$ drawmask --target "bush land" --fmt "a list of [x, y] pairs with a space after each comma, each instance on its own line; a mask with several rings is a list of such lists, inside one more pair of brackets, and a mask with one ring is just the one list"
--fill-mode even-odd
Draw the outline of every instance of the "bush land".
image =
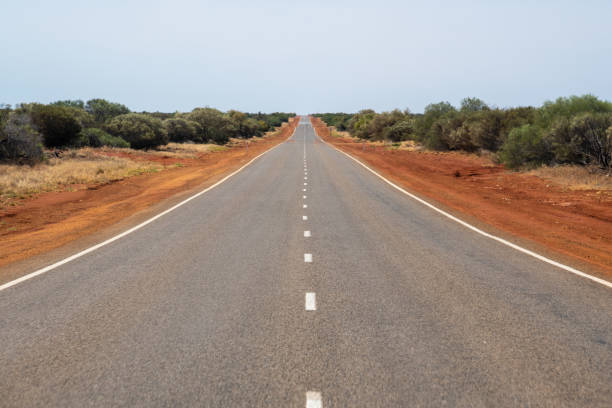
[[0, 104], [0, 162], [32, 165], [44, 161], [44, 148], [53, 149], [72, 149], [86, 147], [130, 147], [136, 149], [155, 149], [165, 145], [169, 142], [186, 143], [212, 143], [225, 146], [232, 138], [246, 139], [262, 135], [287, 121], [295, 113], [245, 113], [234, 110], [225, 112], [212, 108], [197, 108], [190, 112], [176, 112], [172, 113], [156, 112], [132, 112], [124, 105], [102, 99], [92, 99], [86, 102], [79, 100], [62, 100], [46, 105], [38, 103], [23, 103], [13, 109], [8, 105]]
[[353, 137], [369, 140], [390, 140], [394, 142], [409, 140], [416, 141], [433, 150], [458, 150], [470, 152], [492, 152], [495, 158], [510, 168], [528, 167], [533, 168], [544, 164], [551, 165], [568, 164], [593, 165], [610, 172], [612, 165], [612, 103], [601, 100], [592, 95], [566, 97], [546, 102], [540, 108], [530, 107], [500, 108], [491, 107], [478, 98], [465, 98], [458, 108], [445, 101], [428, 105], [422, 114], [412, 114], [409, 110], [377, 113], [368, 109], [353, 114], [339, 113], [314, 114], [339, 130], [348, 130]]

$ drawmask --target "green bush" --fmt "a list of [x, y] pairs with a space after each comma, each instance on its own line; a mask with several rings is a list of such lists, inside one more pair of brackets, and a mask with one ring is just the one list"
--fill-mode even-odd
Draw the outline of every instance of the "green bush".
[[87, 128], [82, 131], [79, 137], [80, 145], [82, 146], [99, 147], [106, 146], [124, 148], [129, 148], [130, 144], [122, 138], [117, 136], [113, 136], [101, 129], [97, 128]]
[[609, 168], [611, 164], [612, 144], [610, 134], [612, 127], [612, 113], [582, 113], [569, 119], [561, 117], [555, 121], [546, 135], [550, 143], [556, 161], [560, 163], [574, 163], [583, 164], [594, 163], [603, 168]]
[[163, 125], [167, 132], [169, 140], [173, 142], [186, 142], [184, 141], [202, 142], [202, 136], [201, 127], [199, 123], [182, 118], [171, 118], [163, 121]]
[[187, 115], [187, 119], [198, 123], [201, 128], [202, 141], [210, 141], [219, 144], [226, 144], [231, 136], [235, 135], [237, 132], [235, 125], [231, 119], [220, 111], [212, 108], [197, 108]]
[[550, 162], [553, 158], [551, 151], [550, 146], [542, 136], [542, 133], [539, 128], [533, 125], [524, 125], [512, 130], [500, 151], [500, 157], [507, 167], [512, 168], [517, 168], [524, 165], [535, 166]]
[[85, 106], [85, 110], [92, 115], [95, 119], [96, 123], [102, 124], [117, 116], [127, 114], [131, 111], [125, 106], [121, 104], [117, 103], [110, 102], [103, 99], [93, 99], [88, 101]]
[[33, 122], [43, 136], [45, 146], [50, 147], [62, 147], [69, 146], [75, 143], [82, 128], [74, 114], [73, 109], [61, 106], [33, 104], [25, 108], [30, 110], [30, 114]]
[[166, 130], [164, 128], [161, 120], [156, 118], [151, 117], [145, 114], [139, 114], [132, 113], [117, 116], [110, 120], [105, 128], [110, 134], [120, 137], [130, 144], [131, 147], [137, 149], [148, 149], [167, 144], [169, 140]]
[[44, 157], [42, 141], [42, 137], [34, 127], [31, 122], [30, 116], [25, 113], [11, 112], [0, 128], [0, 161], [4, 161], [32, 165], [42, 161]]
[[384, 130], [383, 135], [383, 139], [388, 139], [394, 142], [397, 142], [410, 139], [413, 134], [413, 128], [412, 121], [408, 119], [400, 121], [389, 127]]

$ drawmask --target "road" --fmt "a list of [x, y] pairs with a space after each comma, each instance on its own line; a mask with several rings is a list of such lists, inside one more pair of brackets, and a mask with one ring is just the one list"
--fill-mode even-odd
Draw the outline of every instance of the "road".
[[564, 406], [612, 407], [612, 290], [559, 269], [471, 231], [402, 194], [318, 139], [309, 123], [302, 121], [291, 138], [222, 184], [129, 235], [41, 275], [0, 291], [0, 406], [15, 407], [56, 406], [364, 407], [463, 406], [467, 407]]

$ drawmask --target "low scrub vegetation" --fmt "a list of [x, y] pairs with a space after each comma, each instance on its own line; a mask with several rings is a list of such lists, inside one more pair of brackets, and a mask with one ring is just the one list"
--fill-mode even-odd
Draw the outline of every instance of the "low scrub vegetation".
[[3, 207], [17, 199], [24, 198], [37, 193], [60, 190], [72, 185], [102, 184], [122, 179], [130, 176], [159, 170], [160, 166], [150, 162], [137, 162], [124, 158], [112, 157], [99, 153], [97, 149], [85, 148], [67, 151], [58, 157], [53, 157], [35, 166], [22, 166], [14, 164], [0, 164], [0, 207]]
[[93, 99], [86, 102], [79, 100], [63, 100], [46, 105], [38, 103], [23, 103], [13, 109], [8, 105], [0, 105], [0, 162], [21, 165], [33, 165], [44, 161], [44, 149], [72, 149], [86, 147], [98, 148], [104, 146], [139, 149], [155, 149], [166, 145], [170, 142], [225, 145], [231, 138], [249, 138], [260, 136], [285, 122], [296, 114], [290, 113], [245, 113], [234, 110], [225, 112], [212, 108], [197, 108], [190, 112], [181, 113], [143, 112], [132, 112], [124, 105], [102, 99]]
[[353, 137], [370, 140], [390, 140], [394, 142], [409, 140], [415, 141], [433, 150], [460, 150], [470, 152], [492, 152], [495, 158], [510, 168], [528, 167], [533, 168], [543, 164], [595, 166], [610, 172], [612, 167], [612, 103], [600, 100], [591, 94], [558, 99], [544, 103], [541, 107], [494, 108], [477, 98], [465, 98], [458, 108], [447, 102], [442, 102], [428, 105], [423, 114], [413, 114], [408, 111], [394, 111], [378, 113], [372, 110], [363, 110], [355, 114], [335, 113], [316, 114], [328, 124], [340, 130], [348, 130]]

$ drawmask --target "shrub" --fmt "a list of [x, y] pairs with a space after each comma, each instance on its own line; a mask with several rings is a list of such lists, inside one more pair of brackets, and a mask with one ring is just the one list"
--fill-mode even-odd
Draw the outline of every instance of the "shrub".
[[187, 119], [197, 122], [201, 128], [202, 141], [211, 141], [218, 144], [224, 144], [229, 141], [229, 137], [235, 135], [237, 131], [235, 125], [231, 119], [220, 111], [212, 108], [197, 108], [187, 115]]
[[461, 112], [476, 112], [490, 109], [486, 103], [479, 98], [471, 97], [467, 97], [462, 100], [460, 108]]
[[42, 142], [42, 137], [32, 125], [30, 116], [24, 113], [12, 112], [0, 129], [0, 160], [32, 165], [43, 160], [44, 156]]
[[202, 136], [201, 127], [199, 123], [182, 118], [171, 118], [163, 121], [164, 128], [167, 132], [169, 140], [173, 142], [183, 142], [187, 141], [202, 142]]
[[105, 129], [112, 135], [120, 137], [130, 144], [131, 147], [137, 149], [147, 149], [167, 144], [168, 142], [168, 137], [161, 120], [156, 118], [151, 117], [145, 114], [139, 114], [132, 113], [117, 116], [109, 121]]
[[587, 94], [582, 96], [572, 96], [565, 98], [558, 98], [555, 102], [549, 101], [545, 102], [538, 112], [537, 124], [543, 128], [549, 127], [557, 118], [561, 117], [570, 118], [579, 114], [588, 112], [595, 113], [608, 113], [612, 112], [612, 103], [600, 100], [595, 96]]
[[50, 147], [61, 147], [68, 146], [76, 142], [82, 127], [78, 120], [75, 117], [72, 108], [60, 106], [33, 104], [25, 108], [30, 110], [31, 117], [34, 124], [43, 136], [45, 146]]
[[386, 139], [392, 140], [393, 142], [397, 142], [410, 139], [413, 133], [413, 126], [411, 120], [406, 119], [396, 123], [392, 126], [385, 129], [383, 136]]
[[99, 128], [87, 128], [80, 133], [79, 140], [81, 146], [86, 146], [97, 147], [108, 146], [112, 147], [129, 148], [131, 145], [122, 138], [117, 136], [113, 136]]
[[86, 102], [85, 109], [86, 111], [94, 116], [96, 123], [102, 124], [115, 117], [120, 115], [124, 115], [130, 113], [130, 110], [125, 106], [121, 104], [117, 103], [110, 102], [103, 99], [93, 99]]
[[51, 103], [51, 105], [67, 107], [69, 107], [83, 110], [85, 107], [84, 101], [80, 100], [62, 100]]
[[552, 161], [553, 156], [549, 145], [542, 136], [542, 133], [539, 128], [533, 125], [524, 125], [512, 130], [500, 151], [500, 157], [505, 164], [510, 168], [517, 168], [524, 165], [535, 166]]

